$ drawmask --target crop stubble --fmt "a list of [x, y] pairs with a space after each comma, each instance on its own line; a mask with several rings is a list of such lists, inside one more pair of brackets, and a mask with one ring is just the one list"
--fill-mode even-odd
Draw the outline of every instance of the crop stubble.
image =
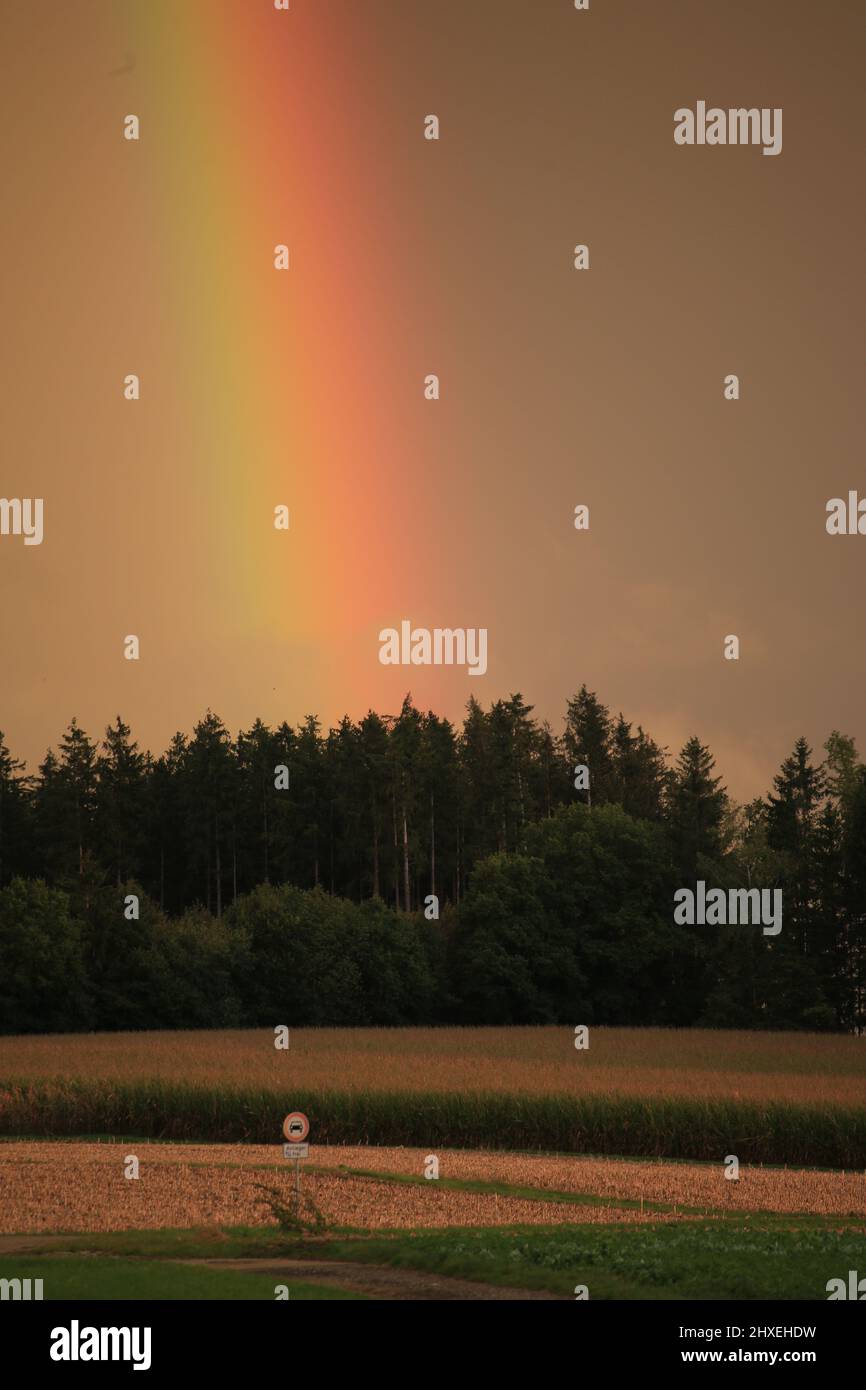
[[[277, 1189], [285, 1201], [291, 1194], [293, 1178], [278, 1146], [15, 1142], [0, 1145], [0, 1230], [7, 1233], [131, 1230], [176, 1227], [274, 1224], [255, 1185]], [[531, 1156], [518, 1154], [441, 1151], [440, 1177], [487, 1181], [571, 1193], [590, 1193], [608, 1201], [625, 1198], [717, 1209], [817, 1213], [866, 1220], [866, 1185], [862, 1175], [742, 1169], [739, 1183], [725, 1181], [720, 1167]], [[312, 1146], [302, 1182], [330, 1224], [370, 1229], [515, 1224], [603, 1223], [640, 1220], [634, 1209], [555, 1203], [497, 1194], [451, 1191], [432, 1180], [417, 1186], [318, 1170], [344, 1167], [421, 1176], [426, 1156], [423, 1150]], [[124, 1177], [124, 1159], [134, 1151], [140, 1163], [138, 1180]], [[683, 1219], [683, 1215], [645, 1212], [643, 1221]]]

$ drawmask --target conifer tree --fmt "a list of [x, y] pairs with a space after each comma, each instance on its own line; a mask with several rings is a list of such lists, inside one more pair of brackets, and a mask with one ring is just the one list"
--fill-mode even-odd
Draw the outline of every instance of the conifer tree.
[[577, 792], [576, 797], [591, 806], [604, 804], [612, 799], [613, 787], [612, 723], [608, 710], [584, 684], [578, 694], [568, 701], [563, 742], [571, 773], [577, 765], [586, 765], [589, 772], [589, 788], [587, 792]]
[[722, 827], [728, 801], [720, 776], [714, 776], [715, 761], [709, 750], [696, 736], [691, 736], [681, 751], [674, 771], [669, 802], [668, 825], [674, 862], [686, 884], [692, 882], [702, 873], [702, 861], [717, 861], [722, 855]]

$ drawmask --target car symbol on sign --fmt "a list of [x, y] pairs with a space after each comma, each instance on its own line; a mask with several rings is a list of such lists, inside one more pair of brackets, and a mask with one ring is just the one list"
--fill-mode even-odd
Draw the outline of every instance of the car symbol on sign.
[[295, 1143], [305, 1140], [309, 1132], [309, 1119], [301, 1112], [293, 1112], [286, 1116], [283, 1125], [283, 1131], [285, 1138], [291, 1142]]

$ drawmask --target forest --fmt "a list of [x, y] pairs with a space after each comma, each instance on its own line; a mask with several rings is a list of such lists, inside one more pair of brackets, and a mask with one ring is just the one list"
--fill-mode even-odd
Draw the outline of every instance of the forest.
[[[866, 1028], [866, 773], [852, 738], [833, 730], [818, 756], [799, 738], [764, 797], [740, 806], [728, 795], [710, 749], [693, 735], [675, 757], [583, 686], [567, 704], [561, 732], [536, 719], [520, 693], [483, 707], [472, 698], [460, 727], [405, 700], [396, 717], [374, 713], [324, 731], [314, 716], [272, 729], [260, 721], [234, 736], [211, 710], [158, 756], [141, 749], [119, 715], [96, 742], [74, 720], [32, 776], [0, 737], [0, 1030], [8, 1032], [243, 1026], [548, 1023], [783, 1028], [861, 1032]], [[753, 928], [676, 925], [673, 894], [701, 879], [717, 887], [781, 889], [784, 927], [774, 939]], [[123, 915], [130, 893], [140, 900], [137, 921]]]

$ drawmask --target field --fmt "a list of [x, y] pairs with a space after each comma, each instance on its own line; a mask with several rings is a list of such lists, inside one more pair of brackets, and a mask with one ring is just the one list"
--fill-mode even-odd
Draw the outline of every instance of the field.
[[[569, 1029], [298, 1030], [284, 1052], [267, 1031], [8, 1038], [0, 1040], [0, 1278], [44, 1277], [47, 1297], [274, 1298], [278, 1286], [293, 1298], [418, 1299], [565, 1298], [585, 1284], [594, 1298], [826, 1298], [826, 1281], [866, 1264], [866, 1041], [814, 1035], [592, 1030], [589, 1050], [577, 1051]], [[303, 1192], [323, 1224], [304, 1233], [283, 1219], [293, 1200], [292, 1174], [282, 1155], [281, 1117], [296, 1107], [311, 1117], [310, 1154], [303, 1168]], [[741, 1160], [738, 1181], [725, 1178], [725, 1158], [733, 1153]], [[130, 1156], [138, 1160], [138, 1177], [125, 1176]], [[439, 1177], [424, 1176], [434, 1155]]]
[[[866, 1183], [861, 1173], [743, 1168], [736, 1183], [725, 1178], [723, 1166], [441, 1150], [438, 1180], [424, 1178], [427, 1154], [422, 1150], [311, 1145], [303, 1183], [332, 1228], [409, 1230], [418, 1226], [489, 1226], [518, 1223], [557, 1224], [569, 1222], [666, 1221], [708, 1217], [720, 1220], [738, 1213], [782, 1213], [848, 1219], [866, 1227]], [[0, 1181], [4, 1194], [0, 1232], [103, 1231], [245, 1223], [273, 1224], [264, 1192], [274, 1190], [285, 1202], [291, 1199], [292, 1176], [278, 1146], [8, 1141], [0, 1146]], [[133, 1151], [139, 1162], [140, 1176], [135, 1182], [124, 1177], [125, 1158]]]
[[838, 1035], [609, 1028], [591, 1028], [588, 1049], [577, 1050], [570, 1029], [555, 1028], [291, 1029], [289, 1049], [276, 1050], [272, 1031], [264, 1030], [65, 1035], [0, 1038], [0, 1079], [162, 1080], [200, 1086], [280, 1088], [290, 1084], [304, 1090], [482, 1092], [539, 1096], [600, 1096], [700, 1097], [707, 1099], [851, 1105], [866, 1105], [866, 1039]]
[[278, 1138], [280, 1118], [289, 1107], [309, 1113], [318, 1142], [512, 1149], [714, 1160], [734, 1152], [741, 1161], [850, 1169], [866, 1167], [866, 1040], [822, 1035], [614, 1029], [592, 1029], [589, 1049], [576, 1050], [568, 1028], [503, 1029], [293, 1030], [288, 1050], [277, 1050], [269, 1031], [56, 1036], [0, 1039], [0, 1135], [133, 1134], [149, 1138], [266, 1143]]

